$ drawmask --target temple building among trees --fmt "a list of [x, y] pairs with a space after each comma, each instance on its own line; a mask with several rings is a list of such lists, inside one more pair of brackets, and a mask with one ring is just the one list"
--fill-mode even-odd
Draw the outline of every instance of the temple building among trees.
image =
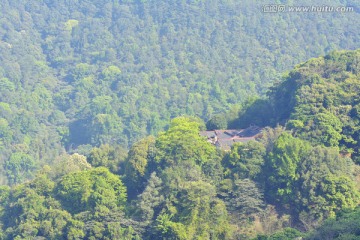
[[254, 140], [261, 135], [261, 130], [263, 129], [257, 126], [250, 126], [249, 128], [243, 129], [214, 130], [208, 131], [202, 131], [201, 130], [200, 135], [206, 137], [209, 142], [220, 148], [224, 150], [230, 150], [232, 145], [236, 142], [247, 142], [253, 140]]

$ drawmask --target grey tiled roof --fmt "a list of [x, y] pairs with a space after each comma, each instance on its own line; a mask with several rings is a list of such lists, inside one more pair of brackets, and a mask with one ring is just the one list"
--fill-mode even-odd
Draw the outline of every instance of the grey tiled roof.
[[225, 150], [230, 150], [232, 145], [233, 145], [234, 142], [233, 139], [219, 139], [218, 141], [219, 147]]
[[211, 142], [217, 146], [224, 150], [230, 150], [232, 145], [236, 142], [242, 142], [244, 143], [253, 140], [258, 136], [261, 134], [262, 129], [256, 126], [251, 126], [251, 127], [244, 129], [239, 130], [235, 129], [221, 130], [205, 131], [201, 131], [200, 134], [202, 136], [207, 137], [207, 139], [211, 139]]
[[239, 132], [238, 136], [241, 137], [252, 137], [257, 135], [260, 134], [262, 129], [258, 127], [251, 127], [244, 129]]

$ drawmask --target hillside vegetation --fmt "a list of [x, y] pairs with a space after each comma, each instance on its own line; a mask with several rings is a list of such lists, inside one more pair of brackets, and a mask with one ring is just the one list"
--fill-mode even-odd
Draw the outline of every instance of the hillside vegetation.
[[[172, 119], [167, 130], [159, 133], [156, 137], [148, 136], [134, 143], [127, 154], [117, 145], [101, 145], [92, 149], [86, 157], [78, 153], [59, 155], [52, 166], [44, 166], [34, 179], [11, 187], [2, 186], [0, 190], [0, 216], [3, 239], [22, 239], [37, 237], [47, 239], [226, 239], [293, 239], [300, 237], [307, 239], [356, 239], [359, 234], [358, 204], [360, 200], [359, 187], [359, 168], [352, 159], [357, 157], [357, 133], [359, 125], [357, 111], [359, 100], [360, 67], [357, 63], [360, 50], [335, 52], [320, 58], [310, 60], [297, 66], [272, 88], [267, 99], [248, 101], [239, 113], [240, 118], [227, 124], [245, 124], [250, 119], [278, 126], [264, 128], [261, 137], [254, 141], [234, 144], [229, 152], [216, 147], [198, 134], [206, 126], [200, 118], [183, 116]], [[262, 112], [257, 110], [268, 110], [267, 120]]]
[[[104, 144], [119, 145], [126, 149], [131, 147], [133, 143], [150, 134], [156, 134], [167, 126], [172, 118], [184, 114], [198, 116], [205, 121], [245, 101], [250, 96], [263, 95], [269, 86], [280, 77], [279, 73], [309, 58], [322, 55], [336, 49], [354, 49], [358, 47], [359, 31], [359, 15], [356, 1], [332, 1], [332, 4], [354, 6], [355, 11], [348, 13], [327, 13], [323, 14], [303, 13], [266, 14], [261, 12], [263, 5], [252, 1], [103, 1], [69, 1], [57, 0], [33, 1], [23, 0], [11, 1], [5, 0], [0, 3], [0, 161], [4, 168], [1, 172], [1, 182], [5, 184], [17, 184], [34, 177], [34, 172], [46, 163], [52, 164], [57, 156], [66, 152], [88, 154], [92, 147]], [[305, 1], [301, 4], [322, 5], [323, 1]], [[117, 152], [122, 152], [121, 148], [117, 146]]]
[[[275, 126], [280, 123], [293, 132], [293, 135], [317, 145], [329, 147], [335, 147], [341, 150], [342, 154], [351, 156], [354, 161], [359, 163], [360, 159], [360, 130], [359, 126], [360, 122], [360, 99], [359, 95], [360, 87], [360, 50], [353, 51], [341, 51], [333, 52], [323, 57], [311, 59], [304, 63], [298, 65], [292, 70], [284, 75], [282, 80], [277, 83], [269, 90], [267, 98], [250, 100], [243, 107], [239, 112], [237, 118], [226, 123], [226, 116], [222, 121], [227, 125], [231, 125], [235, 127], [245, 127], [251, 124], [256, 124], [260, 126]], [[220, 124], [219, 117], [215, 117], [210, 121], [214, 124]], [[234, 113], [229, 113], [228, 118], [233, 117]]]

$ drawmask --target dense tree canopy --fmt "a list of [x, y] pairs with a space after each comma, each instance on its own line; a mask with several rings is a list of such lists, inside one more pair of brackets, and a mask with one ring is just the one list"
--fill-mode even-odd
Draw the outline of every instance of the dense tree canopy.
[[[333, 13], [320, 14], [298, 13], [267, 14], [262, 12], [263, 4], [246, 1], [111, 1], [85, 1], [71, 2], [62, 0], [33, 2], [28, 0], [14, 1], [3, 0], [0, 4], [2, 11], [0, 18], [0, 149], [0, 161], [3, 165], [14, 154], [28, 154], [38, 169], [46, 163], [50, 165], [56, 157], [66, 151], [73, 153], [74, 149], [91, 150], [89, 146], [118, 145], [128, 148], [146, 135], [154, 135], [163, 130], [172, 118], [185, 114], [199, 117], [206, 121], [210, 120], [208, 127], [226, 128], [227, 124], [221, 114], [227, 109], [234, 109], [250, 97], [264, 94], [269, 86], [281, 77], [280, 73], [309, 58], [324, 54], [336, 49], [357, 49], [359, 15], [356, 1], [337, 1], [332, 4], [354, 6], [354, 11], [345, 14]], [[313, 132], [327, 132], [325, 136], [317, 138], [331, 147], [342, 139], [337, 132], [342, 127], [332, 114], [320, 112], [314, 120], [324, 124], [332, 121], [332, 125], [320, 126]], [[263, 115], [250, 119], [243, 117], [242, 124], [246, 127], [249, 123], [265, 124], [271, 107], [262, 101], [258, 101], [249, 112], [264, 111]], [[3, 183], [14, 183], [13, 174], [3, 169], [0, 174]], [[357, 89], [350, 77], [344, 84], [344, 88]], [[323, 5], [321, 1], [304, 1], [303, 5]], [[348, 66], [352, 74], [356, 74], [358, 62]]]
[[[359, 121], [357, 111], [359, 100], [358, 96], [360, 80], [359, 75], [360, 67], [357, 63], [360, 56], [360, 50], [352, 51], [334, 52], [324, 57], [309, 60], [309, 61], [299, 65], [293, 70], [289, 74], [285, 81], [281, 83], [274, 89], [270, 95], [273, 102], [274, 109], [274, 113], [282, 113], [276, 116], [279, 121], [288, 121], [287, 127], [295, 132], [297, 136], [310, 141], [315, 144], [320, 144], [326, 146], [339, 146], [344, 152], [353, 153], [353, 159], [358, 162], [359, 152], [359, 131], [358, 127]], [[287, 97], [279, 98], [280, 93]], [[286, 102], [286, 107], [282, 107]]]
[[[128, 240], [151, 239], [289, 239], [300, 237], [307, 239], [356, 239], [359, 234], [358, 220], [360, 161], [360, 50], [349, 50], [358, 48], [359, 30], [359, 4], [355, 1], [332, 1], [335, 6], [353, 6], [353, 12], [299, 13], [284, 12], [272, 14], [263, 12], [263, 4], [249, 0], [241, 1], [200, 0], [196, 1], [126, 1], [2, 0], [0, 4], [0, 185], [0, 239], [124, 239]], [[229, 151], [216, 147], [199, 134], [199, 130], [247, 128], [253, 124], [264, 128], [256, 139], [233, 144]], [[324, 5], [320, 0], [305, 0], [302, 5]]]

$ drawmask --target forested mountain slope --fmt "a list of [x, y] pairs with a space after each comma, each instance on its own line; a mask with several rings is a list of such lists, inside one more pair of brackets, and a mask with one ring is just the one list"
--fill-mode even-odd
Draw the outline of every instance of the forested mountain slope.
[[283, 75], [283, 79], [275, 83], [269, 90], [265, 98], [253, 98], [244, 103], [238, 112], [229, 112], [225, 114], [216, 115], [206, 124], [211, 128], [218, 128], [222, 125], [226, 127], [243, 128], [253, 124], [261, 126], [274, 126], [281, 124], [293, 132], [295, 136], [319, 145], [330, 147], [339, 147], [343, 154], [351, 156], [355, 162], [359, 163], [359, 147], [360, 135], [359, 128], [360, 80], [359, 76], [360, 68], [360, 50], [353, 51], [335, 51], [323, 57], [315, 58], [298, 65], [292, 70]]
[[[20, 175], [24, 178], [31, 177], [33, 170], [43, 163], [52, 161], [59, 154], [66, 150], [71, 151], [81, 145], [77, 151], [87, 153], [90, 148], [104, 143], [117, 144], [127, 147], [145, 135], [156, 133], [168, 124], [170, 118], [183, 114], [195, 115], [207, 120], [217, 113], [226, 110], [251, 96], [264, 93], [281, 72], [308, 58], [321, 55], [334, 49], [354, 49], [358, 47], [359, 32], [357, 27], [360, 20], [356, 1], [331, 2], [332, 4], [355, 6], [355, 11], [348, 13], [324, 13], [320, 14], [298, 13], [262, 14], [262, 4], [251, 1], [79, 1], [28, 1], [24, 0], [12, 1], [5, 0], [0, 3], [0, 145], [0, 158], [5, 167], [2, 177], [4, 184], [10, 178], [14, 182], [22, 182], [13, 175]], [[319, 0], [308, 4], [324, 4]]]
[[271, 95], [272, 103], [274, 107], [274, 112], [277, 116], [277, 121], [287, 121], [287, 128], [292, 130], [296, 136], [310, 141], [316, 144], [331, 147], [338, 147], [342, 150], [344, 154], [350, 154], [358, 164], [360, 160], [360, 133], [359, 129], [360, 119], [360, 50], [350, 51], [334, 52], [324, 57], [310, 60], [297, 66], [289, 74], [286, 81], [280, 83]]
[[[276, 122], [286, 126], [265, 127], [257, 140], [241, 143], [235, 143], [229, 152], [215, 147], [198, 133], [206, 126], [200, 118], [183, 116], [172, 119], [167, 130], [159, 133], [156, 137], [148, 136], [133, 144], [127, 155], [118, 145], [103, 145], [93, 148], [87, 156], [79, 154], [63, 154], [57, 157], [52, 166], [45, 166], [38, 172], [33, 180], [11, 186], [0, 186], [0, 238], [5, 239], [178, 239], [184, 240], [203, 239], [293, 239], [300, 237], [307, 239], [356, 239], [359, 233], [357, 208], [360, 202], [360, 169], [351, 158], [350, 152], [356, 154], [356, 138], [359, 125], [357, 111], [359, 91], [359, 67], [356, 60], [359, 56], [359, 50], [334, 52], [321, 58], [312, 59], [295, 67], [284, 79], [273, 87], [269, 94], [269, 98], [247, 103], [240, 112], [237, 124], [242, 125], [251, 118], [269, 123]], [[267, 121], [260, 110], [256, 115], [255, 109], [261, 110], [270, 109]], [[349, 133], [342, 130], [344, 126], [351, 126], [354, 131]], [[310, 104], [301, 104], [306, 100]]]

